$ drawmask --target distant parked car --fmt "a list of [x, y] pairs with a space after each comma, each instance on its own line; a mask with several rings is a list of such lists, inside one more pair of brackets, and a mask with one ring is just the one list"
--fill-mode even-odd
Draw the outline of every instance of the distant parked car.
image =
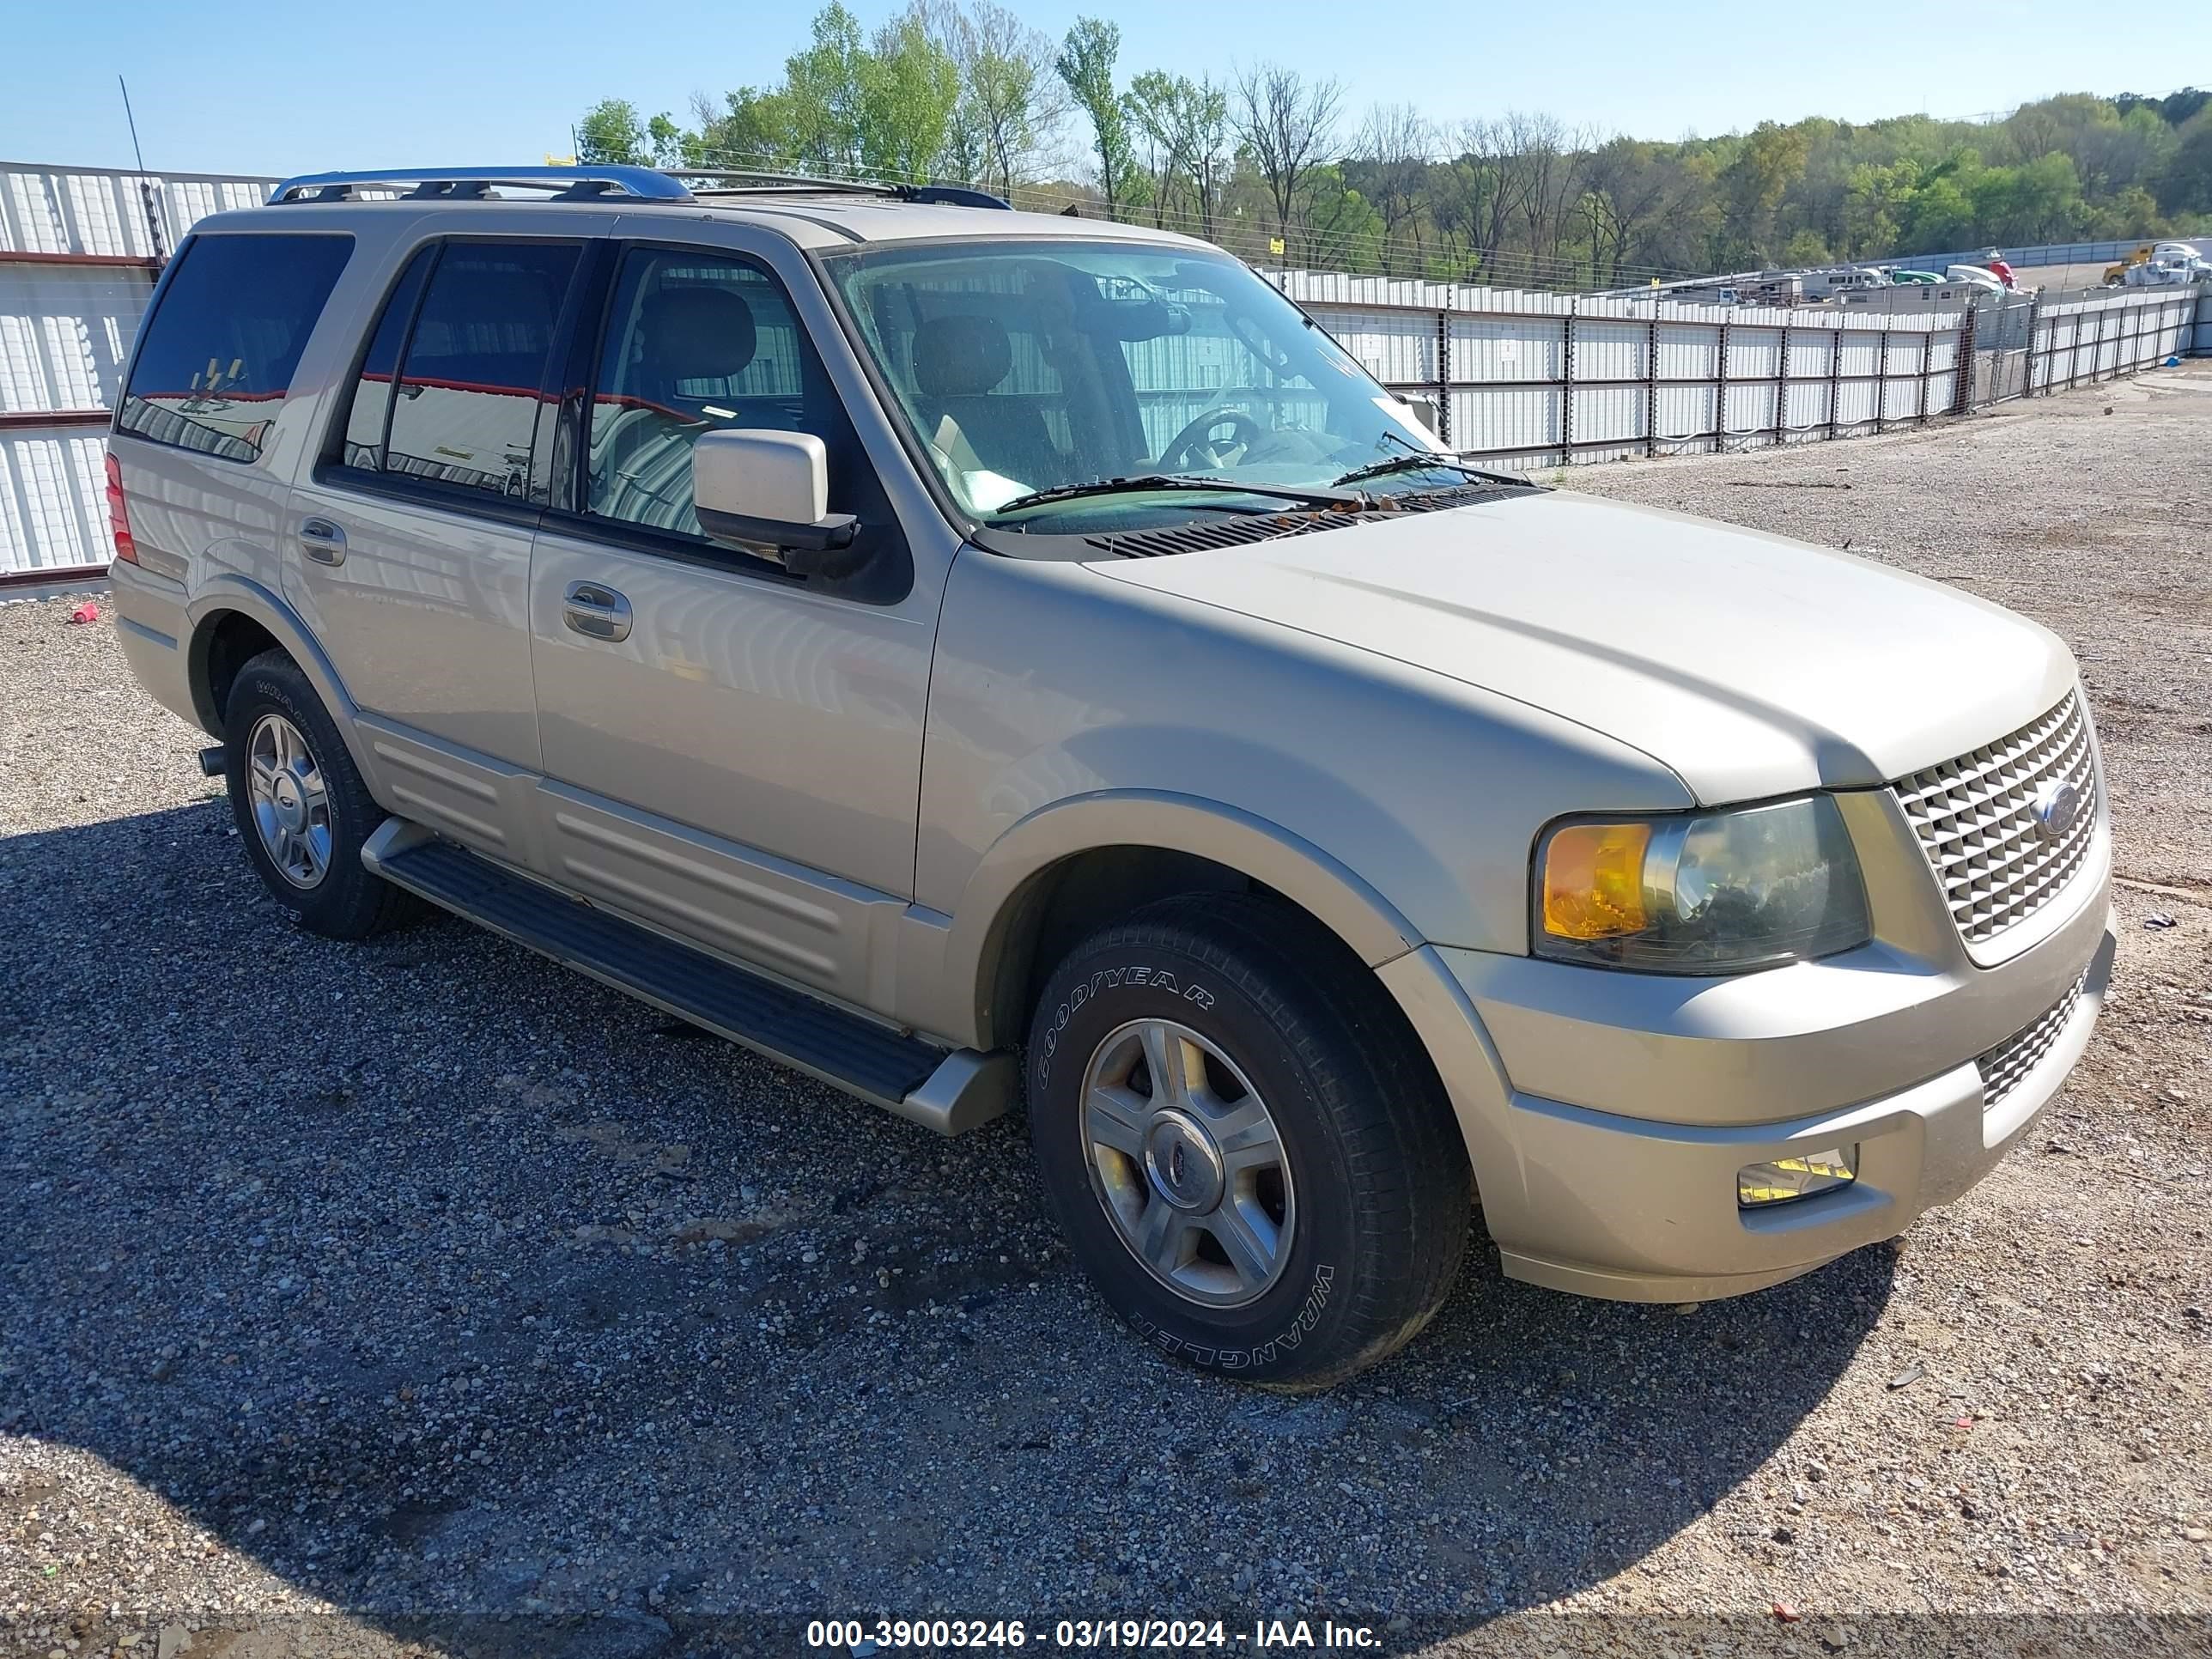
[[1891, 282], [1894, 284], [1940, 284], [1945, 278], [1933, 272], [1912, 269], [1899, 268], [1889, 272]]

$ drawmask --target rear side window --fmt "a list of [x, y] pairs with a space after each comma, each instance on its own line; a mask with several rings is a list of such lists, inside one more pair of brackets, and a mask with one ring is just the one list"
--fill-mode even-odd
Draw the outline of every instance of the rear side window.
[[305, 347], [355, 245], [351, 236], [309, 234], [221, 234], [194, 237], [181, 256], [150, 319], [117, 418], [119, 431], [245, 463], [263, 454]]
[[428, 270], [436, 256], [434, 247], [424, 247], [413, 256], [387, 301], [363, 360], [349, 410], [341, 456], [343, 465], [375, 470], [381, 467], [392, 392], [400, 359]]
[[417, 304], [411, 269], [388, 301], [371, 344], [346, 428], [344, 458], [348, 465], [521, 500], [531, 496], [534, 453], [550, 437], [556, 398], [544, 389], [559, 316], [580, 256], [576, 245], [452, 242], [439, 249]]

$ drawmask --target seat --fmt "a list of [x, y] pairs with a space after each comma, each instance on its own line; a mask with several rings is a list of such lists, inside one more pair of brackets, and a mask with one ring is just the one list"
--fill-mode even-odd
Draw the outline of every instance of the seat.
[[647, 297], [639, 311], [637, 359], [620, 368], [595, 404], [592, 434], [592, 510], [604, 515], [668, 529], [696, 532], [690, 453], [699, 434], [718, 423], [704, 409], [730, 395], [726, 388], [754, 361], [758, 335], [750, 307], [743, 297], [726, 288], [699, 286], [659, 291]]
[[1035, 404], [1026, 397], [995, 392], [1012, 366], [1012, 344], [1005, 326], [995, 319], [975, 313], [954, 313], [932, 319], [917, 328], [913, 348], [915, 378], [922, 400], [919, 410], [927, 441], [953, 469], [968, 473], [987, 470], [1033, 489], [1060, 483], [1065, 465]]

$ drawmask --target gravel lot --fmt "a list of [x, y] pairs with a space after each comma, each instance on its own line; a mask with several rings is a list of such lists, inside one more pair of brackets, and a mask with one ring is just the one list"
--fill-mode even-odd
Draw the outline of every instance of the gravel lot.
[[1806, 536], [1957, 583], [2046, 620], [2079, 650], [2107, 748], [2118, 818], [2124, 939], [2113, 1005], [2082, 1070], [2025, 1146], [1960, 1204], [1795, 1285], [1689, 1313], [1581, 1302], [1504, 1282], [1481, 1253], [1437, 1324], [1401, 1358], [1324, 1398], [1290, 1401], [1194, 1376], [1117, 1329], [1042, 1223], [1018, 1120], [945, 1143], [452, 921], [350, 948], [296, 933], [260, 895], [190, 732], [136, 691], [107, 625], [69, 627], [67, 601], [0, 607], [0, 1652], [651, 1654], [799, 1650], [796, 1619], [927, 1613], [1051, 1619], [1147, 1613], [1353, 1619], [1395, 1650], [1578, 1650], [1983, 1651], [2019, 1642], [2202, 1652], [2212, 1613], [2212, 363], [1882, 440], [1577, 472], [1573, 486]]

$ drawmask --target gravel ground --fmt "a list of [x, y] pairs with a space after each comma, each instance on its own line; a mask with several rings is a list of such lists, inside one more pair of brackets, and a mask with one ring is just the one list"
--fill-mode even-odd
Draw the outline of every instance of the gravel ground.
[[1573, 485], [1839, 544], [2018, 606], [2064, 633], [2082, 657], [2115, 787], [2124, 938], [2113, 1005], [2082, 1069], [2025, 1146], [1962, 1202], [1792, 1285], [1690, 1312], [1582, 1302], [1504, 1282], [1480, 1252], [1437, 1324], [1402, 1358], [1323, 1398], [1291, 1401], [1195, 1376], [1115, 1325], [1043, 1224], [1018, 1120], [944, 1143], [457, 923], [345, 947], [295, 932], [259, 894], [190, 732], [136, 691], [106, 625], [70, 627], [67, 601], [0, 607], [0, 1653], [661, 1655], [799, 1650], [798, 1619], [921, 1614], [1049, 1620], [1133, 1614], [1353, 1620], [1392, 1650], [1977, 1650], [2032, 1639], [2058, 1653], [2101, 1637], [2137, 1653], [2203, 1650], [2212, 1607], [2208, 1103], [2212, 1103], [2211, 364], [1933, 429], [1841, 445], [1578, 471]]

